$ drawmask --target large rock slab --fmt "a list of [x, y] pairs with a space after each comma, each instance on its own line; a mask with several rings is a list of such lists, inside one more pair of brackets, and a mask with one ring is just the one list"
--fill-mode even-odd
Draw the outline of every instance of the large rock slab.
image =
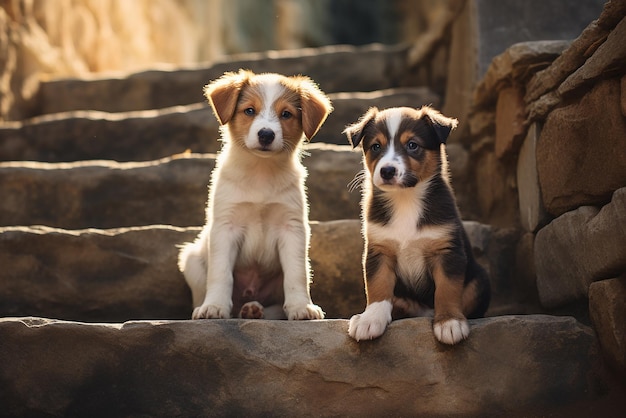
[[430, 319], [420, 318], [393, 322], [383, 336], [376, 341], [358, 343], [347, 336], [347, 320], [298, 322], [241, 320], [161, 321], [92, 325], [35, 318], [0, 319], [0, 357], [4, 360], [0, 372], [0, 400], [4, 416], [300, 416], [304, 417], [345, 416], [488, 416], [553, 411], [572, 402], [591, 401], [598, 398], [601, 366], [593, 330], [567, 317], [529, 316], [509, 316], [470, 321], [472, 332], [468, 340], [455, 347], [444, 347], [433, 339]]
[[538, 291], [542, 305], [551, 308], [557, 307], [583, 299], [588, 296], [589, 286], [594, 281], [616, 277], [626, 271], [626, 240], [626, 188], [621, 188], [614, 193], [611, 202], [600, 209], [590, 206], [585, 206], [558, 217], [537, 233], [534, 249]]
[[[177, 266], [178, 245], [195, 239], [200, 227], [182, 228], [161, 225], [157, 226], [110, 229], [64, 230], [45, 227], [12, 227], [0, 228], [0, 266], [7, 266], [0, 270], [0, 316], [39, 316], [93, 322], [117, 322], [134, 319], [183, 319], [189, 317], [192, 309], [190, 293]], [[310, 254], [313, 272], [312, 299], [326, 311], [328, 318], [348, 318], [365, 308], [365, 295], [361, 265], [363, 246], [360, 221], [355, 219], [329, 222], [310, 222], [312, 232]], [[505, 290], [513, 268], [514, 251], [510, 248], [515, 241], [507, 238], [507, 231], [467, 221], [465, 226], [478, 259], [490, 271], [495, 291]], [[493, 312], [511, 312], [497, 308], [502, 295], [495, 293], [492, 304]]]
[[602, 205], [609, 201], [614, 190], [626, 185], [626, 142], [624, 138], [626, 134], [626, 122], [620, 110], [620, 79], [613, 79], [600, 82], [578, 102], [555, 110], [551, 112], [542, 130], [537, 146], [537, 167], [543, 200], [546, 210], [553, 215], [557, 216], [583, 205]]
[[621, 277], [592, 283], [589, 289], [589, 308], [590, 316], [599, 340], [604, 355], [619, 374], [626, 378], [626, 321], [623, 320], [626, 316], [626, 274]]
[[108, 112], [154, 109], [203, 102], [201, 87], [227, 71], [235, 71], [244, 68], [257, 72], [276, 72], [288, 75], [304, 74], [316, 81], [325, 92], [356, 91], [370, 91], [406, 85], [408, 46], [369, 45], [360, 47], [336, 46], [286, 51], [273, 51], [232, 56], [225, 60], [206, 65], [175, 70], [155, 70], [132, 74], [125, 74], [112, 78], [72, 79], [60, 79], [42, 83], [40, 88], [39, 109], [40, 115], [74, 110], [98, 110]]
[[[9, 162], [0, 164], [0, 225], [46, 225], [69, 229], [122, 227], [155, 224], [167, 224], [181, 226], [195, 226], [204, 224], [208, 182], [216, 160], [214, 155], [185, 154], [159, 160], [146, 162], [120, 163], [109, 161], [96, 161], [54, 164], [31, 162]], [[359, 217], [360, 192], [349, 192], [348, 185], [362, 166], [360, 153], [352, 151], [350, 146], [311, 144], [303, 161], [309, 172], [307, 183], [311, 220], [354, 219]]]
[[[99, 111], [77, 111], [37, 117], [25, 121], [0, 124], [0, 161], [17, 161], [21, 160], [55, 162], [64, 162], [100, 159], [120, 161], [142, 161], [158, 159], [189, 151], [195, 153], [216, 153], [221, 147], [219, 125], [207, 103], [196, 103], [190, 105], [170, 107], [165, 109], [111, 113]], [[330, 94], [334, 110], [312, 141], [316, 143], [348, 144], [342, 129], [355, 121], [372, 106], [383, 108], [395, 106], [405, 106], [418, 107], [429, 104], [439, 106], [440, 98], [427, 88], [402, 88], [371, 92], [349, 92]], [[192, 87], [199, 92], [210, 80]]]

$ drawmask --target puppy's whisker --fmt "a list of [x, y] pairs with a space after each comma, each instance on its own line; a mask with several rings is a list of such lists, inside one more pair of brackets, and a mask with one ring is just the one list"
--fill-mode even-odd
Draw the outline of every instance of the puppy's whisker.
[[360, 170], [355, 176], [348, 184], [347, 186], [349, 191], [352, 192], [359, 188], [363, 186], [364, 181], [366, 177], [366, 171], [364, 170]]

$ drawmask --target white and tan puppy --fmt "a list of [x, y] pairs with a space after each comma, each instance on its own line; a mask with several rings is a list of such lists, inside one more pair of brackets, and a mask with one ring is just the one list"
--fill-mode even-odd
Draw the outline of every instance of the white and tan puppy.
[[228, 73], [206, 86], [204, 92], [220, 124], [224, 144], [211, 177], [205, 225], [195, 242], [184, 245], [179, 254], [179, 267], [192, 291], [194, 308], [192, 318], [254, 318], [323, 319], [324, 311], [312, 302], [309, 289], [311, 274], [308, 254], [310, 233], [304, 183], [307, 172], [301, 163], [301, 145], [304, 138], [312, 139], [332, 109], [330, 101], [309, 78], [302, 76], [288, 77], [276, 74], [255, 74], [251, 71], [241, 70], [235, 73]]

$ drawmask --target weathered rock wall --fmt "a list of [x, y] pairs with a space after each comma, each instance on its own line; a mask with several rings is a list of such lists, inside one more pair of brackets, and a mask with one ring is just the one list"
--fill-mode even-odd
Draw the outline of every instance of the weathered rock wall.
[[626, 3], [619, 1], [608, 1], [598, 19], [594, 21], [572, 42], [546, 41], [516, 44], [495, 59], [475, 91], [470, 119], [470, 159], [477, 162], [475, 172], [477, 204], [483, 222], [507, 225], [519, 225], [525, 234], [520, 241], [526, 249], [520, 249], [518, 263], [534, 266], [534, 270], [522, 273], [531, 277], [522, 280], [532, 282], [535, 273], [539, 302], [548, 310], [577, 310], [586, 303], [606, 355], [625, 374], [624, 321], [615, 314], [623, 310], [626, 302], [609, 295], [608, 289], [621, 289], [626, 271], [626, 132]]

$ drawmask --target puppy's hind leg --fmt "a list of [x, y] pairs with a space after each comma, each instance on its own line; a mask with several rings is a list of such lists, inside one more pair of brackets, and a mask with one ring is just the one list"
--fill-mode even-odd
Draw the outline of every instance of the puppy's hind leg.
[[194, 308], [200, 306], [205, 297], [206, 291], [206, 282], [207, 272], [206, 261], [202, 255], [202, 241], [198, 240], [196, 242], [184, 244], [179, 253], [178, 265], [180, 270], [183, 274], [187, 283], [191, 290], [193, 306]]

